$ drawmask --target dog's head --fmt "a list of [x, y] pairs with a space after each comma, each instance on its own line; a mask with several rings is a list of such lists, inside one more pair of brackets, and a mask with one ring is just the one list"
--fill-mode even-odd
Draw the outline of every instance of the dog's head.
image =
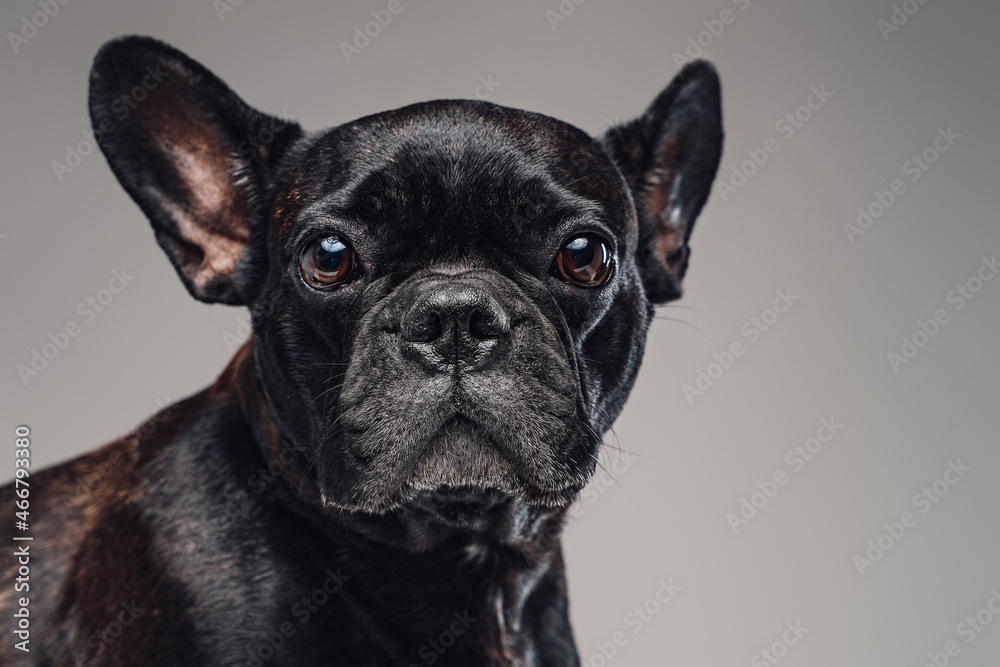
[[514, 498], [538, 506], [565, 506], [586, 482], [595, 468], [601, 437], [622, 409], [635, 378], [654, 305], [680, 296], [692, 226], [710, 191], [722, 144], [719, 83], [713, 67], [701, 61], [687, 66], [639, 118], [595, 138], [559, 120], [480, 101], [434, 101], [381, 113], [317, 133], [306, 133], [294, 122], [255, 111], [200, 64], [156, 40], [132, 37], [108, 43], [96, 57], [89, 101], [95, 132], [114, 172], [151, 221], [157, 238], [191, 294], [201, 301], [247, 305], [253, 316], [255, 358], [264, 389], [288, 437], [308, 447], [322, 499], [327, 506], [373, 513], [441, 498]]

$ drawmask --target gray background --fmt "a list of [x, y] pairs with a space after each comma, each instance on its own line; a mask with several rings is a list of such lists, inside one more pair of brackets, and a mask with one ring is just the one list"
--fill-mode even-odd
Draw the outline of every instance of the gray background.
[[[603, 461], [618, 468], [617, 481], [592, 487], [565, 536], [573, 619], [585, 665], [749, 665], [796, 620], [810, 630], [779, 661], [788, 665], [923, 665], [950, 640], [961, 650], [950, 665], [994, 665], [1000, 652], [1000, 618], [966, 641], [958, 625], [985, 606], [1000, 582], [997, 328], [1000, 280], [989, 282], [959, 311], [945, 297], [999, 250], [997, 156], [998, 3], [929, 0], [885, 39], [877, 23], [891, 18], [893, 3], [769, 0], [656, 3], [588, 0], [552, 29], [545, 11], [560, 11], [557, 0], [492, 3], [403, 0], [403, 10], [348, 64], [340, 49], [386, 0], [337, 4], [245, 0], [221, 18], [211, 2], [72, 0], [15, 54], [7, 38], [1, 46], [4, 213], [0, 225], [0, 308], [5, 320], [0, 379], [3, 430], [10, 448], [0, 459], [0, 478], [13, 475], [13, 428], [22, 422], [33, 427], [33, 469], [71, 458], [127, 431], [157, 409], [210, 383], [230, 357], [226, 335], [237, 336], [244, 310], [200, 305], [188, 298], [136, 206], [117, 185], [103, 157], [93, 152], [59, 182], [52, 168], [89, 126], [85, 102], [89, 62], [103, 41], [124, 33], [150, 34], [172, 43], [208, 66], [258, 108], [284, 110], [312, 130], [420, 100], [474, 96], [481, 76], [499, 83], [488, 99], [560, 117], [593, 133], [640, 112], [678, 70], [672, 58], [727, 8], [734, 18], [705, 50], [722, 73], [727, 140], [720, 179], [773, 136], [780, 148], [733, 194], [715, 190], [695, 230], [686, 297], [655, 323], [639, 382]], [[898, 178], [907, 189], [874, 225], [850, 244], [843, 227]], [[940, 308], [951, 318], [911, 361], [894, 371], [886, 357]], [[863, 577], [852, 559], [909, 510], [917, 521]], [[736, 535], [725, 518], [780, 469], [790, 479]], [[70, 321], [81, 331], [27, 386], [16, 370]], [[689, 401], [681, 390], [736, 340], [747, 348], [703, 395]], [[800, 472], [785, 461], [785, 453], [814, 436], [824, 416], [845, 426]], [[971, 469], [924, 515], [911, 499], [958, 460]], [[903, 171], [903, 165], [949, 127], [960, 136], [915, 183]], [[800, 299], [752, 343], [741, 328], [772, 305], [777, 289], [788, 289]], [[788, 139], [775, 126], [821, 84], [833, 95]], [[121, 267], [136, 278], [88, 323], [76, 305], [98, 294]], [[640, 626], [629, 616], [671, 578], [682, 590]], [[5, 0], [0, 10], [2, 31], [15, 31], [38, 7], [33, 0]], [[598, 648], [621, 630], [627, 641], [608, 662]]]

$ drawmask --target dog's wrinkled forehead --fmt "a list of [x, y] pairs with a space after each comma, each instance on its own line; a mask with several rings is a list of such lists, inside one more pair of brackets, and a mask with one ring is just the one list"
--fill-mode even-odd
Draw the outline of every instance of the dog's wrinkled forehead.
[[636, 239], [635, 218], [624, 180], [607, 155], [591, 137], [570, 125], [542, 115], [505, 108], [487, 102], [436, 101], [375, 115], [335, 128], [313, 142], [294, 169], [289, 184], [278, 194], [276, 212], [279, 235], [287, 241], [312, 219], [327, 216], [351, 222], [389, 245], [431, 239], [442, 247], [457, 252], [460, 248], [533, 243], [573, 221], [601, 225], [631, 249]]

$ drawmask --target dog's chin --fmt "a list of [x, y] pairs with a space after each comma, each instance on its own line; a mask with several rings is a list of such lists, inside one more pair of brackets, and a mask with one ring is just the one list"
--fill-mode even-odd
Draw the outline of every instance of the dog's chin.
[[419, 492], [401, 508], [405, 511], [420, 513], [426, 518], [448, 526], [476, 531], [488, 531], [505, 522], [514, 501], [512, 497], [496, 489], [485, 489], [473, 487], [450, 487], [446, 486], [433, 491]]
[[456, 527], [475, 528], [493, 524], [502, 516], [514, 508], [538, 510], [557, 510], [567, 508], [576, 498], [583, 484], [558, 489], [538, 489], [522, 487], [515, 489], [466, 485], [456, 487], [449, 484], [443, 484], [430, 488], [417, 488], [408, 486], [395, 492], [371, 497], [355, 494], [343, 499], [327, 493], [323, 493], [323, 503], [329, 509], [375, 516], [398, 512], [414, 512], [422, 513], [447, 525]]
[[563, 465], [549, 475], [528, 474], [525, 467], [497, 447], [482, 429], [462, 417], [448, 421], [426, 444], [412, 461], [395, 475], [371, 473], [361, 479], [349, 493], [324, 492], [323, 497], [327, 505], [341, 510], [377, 514], [399, 511], [415, 511], [438, 517], [445, 524], [466, 527], [474, 527], [491, 521], [515, 506], [543, 509], [557, 509], [569, 507], [590, 476], [585, 472], [573, 474]]

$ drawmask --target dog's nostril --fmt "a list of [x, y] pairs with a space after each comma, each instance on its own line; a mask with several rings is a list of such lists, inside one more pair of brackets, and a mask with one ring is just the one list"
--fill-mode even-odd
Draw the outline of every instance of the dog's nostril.
[[423, 342], [430, 343], [440, 338], [443, 332], [442, 316], [435, 310], [426, 310], [410, 320], [405, 328], [405, 332], [406, 338], [412, 342]]
[[470, 313], [468, 327], [469, 333], [475, 338], [482, 340], [494, 339], [500, 337], [503, 333], [501, 324], [497, 316], [491, 313], [484, 313], [481, 309], [477, 308]]

